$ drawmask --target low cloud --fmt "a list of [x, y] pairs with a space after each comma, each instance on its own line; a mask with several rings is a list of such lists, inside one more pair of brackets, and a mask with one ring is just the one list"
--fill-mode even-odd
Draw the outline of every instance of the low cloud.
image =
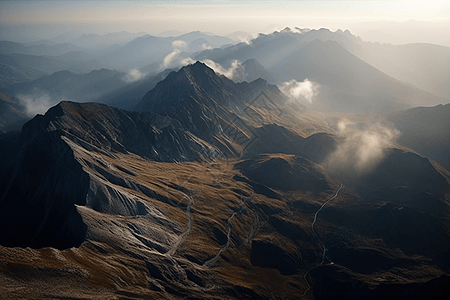
[[189, 64], [194, 64], [195, 62], [196, 61], [189, 57], [186, 58], [182, 59], [180, 63], [182, 65], [180, 66], [185, 66]]
[[255, 34], [253, 35], [239, 36], [238, 38], [241, 43], [246, 43], [244, 44], [250, 45], [252, 44], [252, 40], [258, 37], [258, 34]]
[[24, 111], [27, 116], [29, 117], [33, 117], [37, 114], [44, 114], [49, 108], [55, 104], [47, 94], [33, 95], [26, 95], [20, 94], [16, 96], [19, 100], [20, 104], [24, 107]]
[[173, 51], [166, 56], [163, 61], [160, 67], [162, 69], [172, 68], [181, 66], [185, 58], [180, 55], [184, 52], [188, 52], [188, 46], [186, 42], [181, 40], [176, 40], [172, 42]]
[[293, 100], [302, 101], [306, 101], [311, 105], [315, 97], [319, 92], [320, 85], [306, 78], [304, 81], [300, 82], [294, 79], [288, 82], [285, 82], [281, 85], [280, 90]]
[[295, 33], [300, 33], [298, 34], [306, 33], [312, 30], [308, 28], [304, 28], [294, 27], [291, 31]]
[[128, 83], [129, 83], [141, 80], [142, 79], [147, 75], [141, 72], [137, 69], [131, 69], [122, 79], [122, 80]]
[[246, 73], [245, 68], [242, 64], [242, 63], [237, 60], [234, 60], [229, 68], [225, 68], [223, 67], [219, 64], [211, 60], [207, 59], [203, 61], [203, 62], [217, 73], [223, 75], [232, 80], [236, 82], [240, 82], [244, 81], [246, 77]]
[[203, 44], [201, 45], [203, 46], [201, 46], [203, 50], [208, 50], [212, 49], [212, 46], [211, 45]]
[[387, 148], [392, 146], [399, 134], [398, 130], [389, 128], [381, 124], [373, 124], [364, 128], [359, 127], [347, 120], [341, 120], [338, 124], [338, 129], [337, 133], [340, 140], [335, 151], [328, 156], [323, 165], [333, 172], [350, 174], [355, 175], [361, 175], [369, 172], [379, 164], [385, 156]]

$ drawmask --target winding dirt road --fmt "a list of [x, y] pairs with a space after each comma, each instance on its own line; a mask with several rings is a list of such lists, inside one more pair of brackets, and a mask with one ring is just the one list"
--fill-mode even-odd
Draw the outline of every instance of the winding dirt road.
[[311, 285], [309, 283], [307, 279], [307, 275], [308, 275], [310, 271], [324, 264], [326, 256], [326, 253], [328, 250], [324, 244], [321, 240], [314, 227], [317, 221], [319, 212], [325, 207], [328, 203], [336, 198], [343, 187], [343, 184], [338, 180], [339, 184], [340, 182], [340, 187], [337, 189], [335, 194], [325, 202], [322, 205], [316, 212], [314, 216], [314, 219], [311, 225], [312, 229], [313, 232], [323, 249], [322, 261], [317, 265], [311, 268], [305, 273], [304, 277], [306, 284], [307, 282], [308, 287], [305, 291], [302, 296], [305, 296], [307, 292], [311, 289]]

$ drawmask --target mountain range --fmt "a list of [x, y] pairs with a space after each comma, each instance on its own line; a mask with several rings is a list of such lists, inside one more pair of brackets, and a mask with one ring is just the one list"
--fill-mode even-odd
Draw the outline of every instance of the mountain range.
[[86, 102], [94, 100], [103, 95], [126, 85], [124, 78], [127, 74], [114, 70], [103, 69], [99, 70], [95, 70], [85, 74], [76, 74], [69, 71], [59, 71], [47, 76], [43, 76], [31, 82], [20, 83], [1, 89], [2, 92], [9, 95], [19, 96], [19, 95], [31, 97], [31, 98], [41, 95], [45, 95], [54, 100], [50, 103], [54, 105], [64, 99], [68, 99], [81, 102]]
[[333, 33], [326, 29], [296, 32], [288, 28], [269, 35], [260, 35], [248, 44], [242, 43], [222, 49], [206, 50], [196, 55], [194, 59], [210, 59], [219, 63], [224, 64], [234, 59], [242, 61], [251, 58], [255, 58], [262, 63], [266, 69], [276, 80], [277, 85], [294, 79], [300, 82], [306, 79], [312, 80], [320, 85], [320, 91], [311, 107], [318, 109], [341, 110], [363, 112], [377, 112], [397, 110], [420, 105], [434, 105], [448, 101], [444, 98], [439, 97], [398, 80], [382, 72], [361, 59], [352, 52], [361, 52], [360, 40], [353, 36], [348, 32], [339, 32]]
[[[420, 105], [427, 106], [448, 103], [448, 95], [445, 80], [448, 70], [448, 47], [423, 44], [410, 44], [401, 46], [369, 43], [353, 35], [347, 30], [333, 32], [327, 29], [314, 30], [295, 28], [287, 28], [267, 35], [261, 34], [247, 43], [239, 43], [234, 46], [231, 39], [197, 31], [172, 37], [162, 37], [124, 32], [102, 36], [90, 35], [67, 39], [60, 38], [51, 43], [37, 43], [27, 45], [5, 41], [1, 42], [0, 48], [1, 80], [3, 87], [22, 82], [31, 81], [41, 76], [64, 70], [77, 74], [85, 74], [98, 69], [115, 69], [127, 73], [136, 69], [143, 74], [155, 75], [167, 68], [177, 69], [181, 67], [183, 61], [210, 60], [229, 71], [234, 60], [242, 63], [247, 73], [246, 81], [251, 81], [261, 77], [280, 86], [293, 80], [300, 82], [307, 79], [319, 87], [311, 104], [304, 103], [312, 108], [327, 111], [342, 110], [360, 112], [388, 112]], [[82, 48], [76, 43], [77, 38], [91, 41]], [[100, 46], [117, 36], [117, 45]], [[252, 61], [258, 61], [258, 66], [248, 64]], [[97, 40], [99, 45], [89, 45]], [[104, 99], [107, 95], [100, 95]]]
[[[346, 125], [291, 99], [276, 86], [261, 78], [246, 82], [234, 82], [199, 61], [163, 75], [158, 83], [150, 87], [157, 77], [142, 79], [150, 88], [131, 111], [97, 103], [61, 102], [24, 124], [20, 133], [12, 132], [0, 135], [0, 234], [0, 285], [6, 298], [168, 298], [233, 299], [237, 298], [376, 299], [396, 296], [400, 299], [440, 298], [449, 296], [450, 244], [450, 173], [439, 163], [443, 156], [425, 157], [424, 149], [409, 149], [405, 141], [420, 141], [418, 114], [433, 121], [423, 131], [446, 130], [446, 106], [405, 110], [385, 117], [398, 126], [417, 123], [410, 132], [403, 128], [405, 140], [393, 141], [388, 125], [354, 127]], [[324, 47], [329, 47], [352, 62], [359, 61], [338, 43], [313, 40], [305, 44], [302, 53], [309, 53], [319, 70]], [[376, 74], [373, 68], [360, 61], [359, 65]], [[390, 77], [379, 75], [380, 84]], [[251, 47], [241, 45], [243, 54]], [[369, 168], [360, 170], [356, 162]]]

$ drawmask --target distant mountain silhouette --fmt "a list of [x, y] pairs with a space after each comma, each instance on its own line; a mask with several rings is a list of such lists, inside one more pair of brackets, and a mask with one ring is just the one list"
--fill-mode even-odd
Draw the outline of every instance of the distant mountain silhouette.
[[[450, 94], [450, 64], [450, 47], [430, 44], [418, 43], [402, 45], [396, 45], [373, 43], [366, 42], [361, 44], [363, 50], [359, 53], [354, 53], [373, 66], [395, 78], [409, 83], [419, 88], [438, 96], [448, 99]], [[431, 105], [436, 103], [429, 103]]]
[[100, 70], [95, 70], [83, 75], [76, 74], [69, 71], [59, 71], [47, 76], [43, 76], [35, 80], [29, 82], [12, 85], [2, 89], [3, 92], [15, 96], [20, 95], [31, 98], [42, 96], [48, 96], [50, 104], [55, 104], [62, 100], [67, 99], [82, 102], [87, 102], [96, 99], [100, 96], [124, 86], [126, 84], [123, 78], [126, 74], [113, 70], [102, 69]]
[[36, 45], [31, 45], [27, 46], [19, 43], [8, 41], [0, 41], [0, 54], [11, 54], [15, 53], [20, 54], [25, 54], [39, 56], [57, 56], [73, 51], [79, 51], [83, 49], [72, 44], [68, 43], [49, 45], [42, 44]]
[[78, 46], [90, 49], [95, 49], [104, 48], [112, 46], [116, 44], [122, 45], [129, 42], [134, 39], [141, 36], [145, 35], [145, 32], [132, 33], [125, 31], [110, 33], [102, 35], [96, 34], [84, 34], [72, 40], [72, 43]]
[[285, 30], [268, 35], [260, 35], [248, 45], [243, 43], [223, 49], [206, 50], [197, 55], [196, 59], [211, 59], [220, 63], [236, 59], [243, 61], [254, 57], [263, 64], [270, 74], [274, 76], [279, 84], [294, 79], [301, 81], [307, 78], [320, 84], [321, 88], [313, 107], [324, 109], [359, 111], [372, 111], [379, 112], [396, 110], [410, 106], [423, 105], [431, 105], [447, 101], [446, 100], [406, 84], [387, 75], [362, 60], [347, 50], [353, 45], [359, 48], [358, 44], [352, 43], [356, 38], [347, 32], [333, 33], [325, 29], [317, 31], [308, 31], [304, 33], [297, 33], [290, 30]]
[[124, 69], [137, 68], [155, 62], [161, 63], [166, 55], [172, 52], [173, 49], [171, 41], [166, 38], [157, 37], [147, 34], [134, 39], [117, 49], [99, 58], [100, 62], [114, 68]]
[[13, 54], [0, 54], [0, 63], [15, 67], [29, 69], [33, 69], [45, 74], [51, 74], [58, 71], [64, 70], [68, 70], [75, 73], [81, 74], [89, 72], [97, 67], [89, 63], [84, 61], [68, 60], [64, 57], [54, 56], [38, 56], [34, 55], [11, 53]]
[[275, 83], [275, 79], [272, 76], [264, 67], [259, 61], [253, 58], [254, 59], [249, 59], [243, 62], [242, 64], [245, 69], [246, 76], [245, 80], [248, 82], [254, 81], [255, 80], [261, 78], [267, 81], [268, 83], [273, 84]]
[[[213, 48], [217, 48], [223, 45], [228, 44], [233, 44], [234, 42], [230, 38], [217, 35], [209, 34], [199, 31], [193, 31], [188, 33], [176, 36], [170, 39], [175, 40], [181, 40], [191, 45], [195, 41], [197, 44], [201, 44], [196, 41], [203, 40], [201, 41], [206, 41], [206, 46], [209, 46]], [[197, 48], [189, 49], [192, 51], [196, 51], [201, 49], [201, 47]]]
[[[211, 48], [215, 48], [224, 44], [228, 44], [234, 42], [230, 39], [225, 37], [215, 35], [211, 35], [198, 31], [188, 33], [174, 37], [162, 37], [150, 35], [149, 34], [140, 36], [99, 58], [100, 61], [110, 67], [122, 69], [139, 68], [154, 63], [161, 65], [166, 56], [176, 49], [180, 51], [186, 52], [186, 57], [191, 53], [205, 49], [204, 47]], [[187, 47], [174, 46], [172, 43], [175, 41], [183, 41]], [[168, 68], [173, 66], [164, 66]]]
[[431, 107], [419, 107], [397, 112], [387, 116], [388, 121], [392, 122], [401, 132], [398, 142], [403, 145], [412, 149], [423, 155], [428, 157], [438, 162], [448, 170], [450, 170], [450, 104]]
[[165, 71], [152, 75], [146, 75], [143, 79], [132, 82], [111, 92], [105, 94], [94, 100], [96, 102], [102, 103], [122, 109], [133, 110], [136, 105], [140, 102], [145, 94], [149, 91], [154, 88], [156, 84], [164, 79], [172, 70], [165, 70]]
[[31, 81], [42, 75], [42, 72], [32, 69], [20, 66], [13, 66], [6, 64], [0, 64], [0, 88], [2, 88], [18, 83]]

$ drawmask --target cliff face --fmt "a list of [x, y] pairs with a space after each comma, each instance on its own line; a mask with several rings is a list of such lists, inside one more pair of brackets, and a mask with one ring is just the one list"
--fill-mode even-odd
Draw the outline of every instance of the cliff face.
[[63, 141], [57, 132], [35, 134], [32, 139], [23, 141], [23, 145], [13, 161], [5, 166], [1, 174], [0, 215], [0, 222], [3, 229], [0, 234], [0, 240], [3, 245], [41, 248], [39, 247], [50, 246], [57, 248], [64, 248], [81, 245], [84, 240], [86, 228], [76, 210], [75, 205], [85, 205], [85, 195], [89, 187], [89, 178], [75, 159], [72, 149]]

